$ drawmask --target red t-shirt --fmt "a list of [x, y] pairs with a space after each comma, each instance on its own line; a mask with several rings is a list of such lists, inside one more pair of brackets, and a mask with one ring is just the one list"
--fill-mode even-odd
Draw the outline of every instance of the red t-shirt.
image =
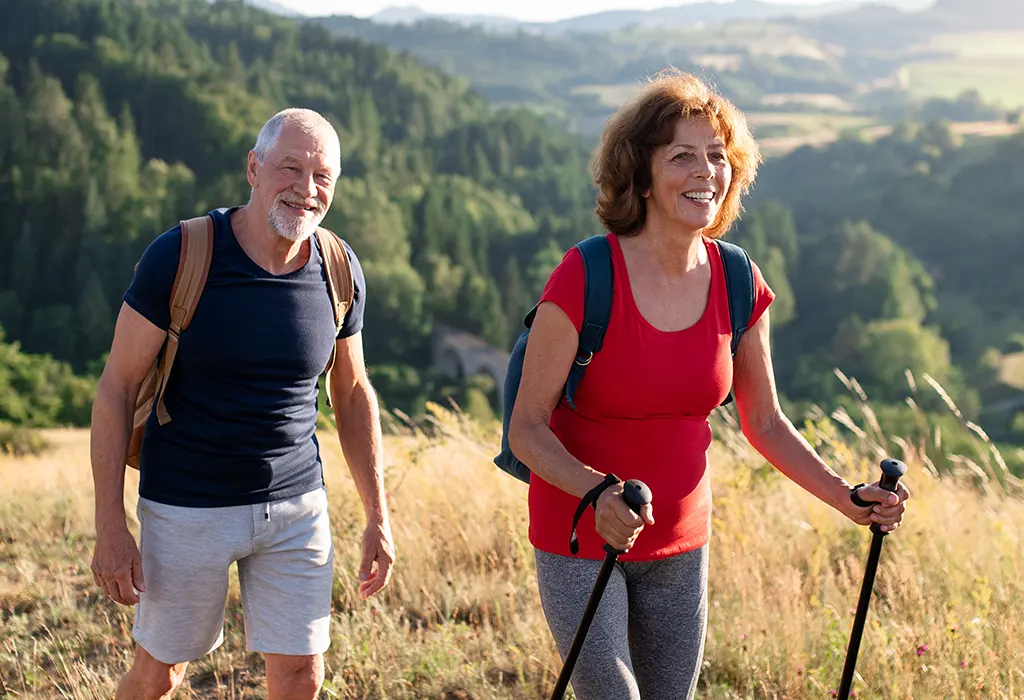
[[[731, 334], [725, 279], [719, 249], [711, 239], [704, 239], [713, 273], [708, 304], [701, 319], [688, 329], [666, 333], [649, 324], [636, 307], [618, 237], [607, 233], [612, 252], [614, 287], [611, 315], [601, 351], [595, 354], [575, 394], [577, 412], [561, 400], [551, 415], [550, 427], [573, 457], [603, 473], [613, 472], [622, 479], [642, 479], [652, 490], [655, 526], [646, 526], [633, 547], [621, 560], [651, 560], [670, 556], [706, 545], [710, 536], [711, 495], [707, 451], [713, 437], [708, 416], [727, 396], [732, 385]], [[532, 474], [529, 490], [530, 542], [541, 551], [572, 556], [568, 548], [573, 516], [580, 500]], [[572, 246], [550, 276], [540, 300], [556, 303], [580, 331], [583, 315], [585, 272], [581, 253]], [[579, 558], [602, 559], [604, 541], [595, 531], [593, 509], [587, 508], [578, 525]], [[754, 264], [755, 304], [750, 320], [751, 327], [776, 297]]]

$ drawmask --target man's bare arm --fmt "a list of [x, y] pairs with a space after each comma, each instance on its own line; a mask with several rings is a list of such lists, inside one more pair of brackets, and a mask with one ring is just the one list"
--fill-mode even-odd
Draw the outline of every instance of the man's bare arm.
[[132, 588], [133, 578], [137, 588], [142, 581], [141, 561], [137, 561], [138, 550], [128, 530], [123, 502], [124, 490], [125, 456], [131, 433], [134, 408], [142, 382], [157, 356], [165, 338], [165, 333], [124, 303], [117, 318], [109, 357], [99, 380], [92, 411], [91, 432], [91, 458], [95, 495], [95, 522], [97, 542], [92, 565], [95, 580], [117, 603], [134, 604], [138, 600]]
[[[382, 436], [377, 398], [368, 378], [364, 362], [361, 333], [337, 341], [337, 353], [331, 376], [332, 400], [340, 444], [362, 502], [367, 520], [367, 525], [363, 540], [363, 559], [360, 569], [360, 592], [364, 598], [371, 596], [387, 584], [395, 556], [384, 486]], [[377, 561], [378, 568], [376, 574], [371, 576], [372, 561]]]

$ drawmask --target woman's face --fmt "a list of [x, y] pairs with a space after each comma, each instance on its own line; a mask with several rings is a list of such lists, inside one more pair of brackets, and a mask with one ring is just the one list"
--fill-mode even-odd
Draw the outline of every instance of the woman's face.
[[724, 143], [706, 119], [688, 119], [680, 118], [677, 122], [673, 139], [666, 145], [656, 148], [652, 154], [652, 186], [645, 195], [648, 199], [647, 216], [648, 222], [685, 228], [691, 232], [708, 228], [714, 223], [729, 189], [732, 171]]

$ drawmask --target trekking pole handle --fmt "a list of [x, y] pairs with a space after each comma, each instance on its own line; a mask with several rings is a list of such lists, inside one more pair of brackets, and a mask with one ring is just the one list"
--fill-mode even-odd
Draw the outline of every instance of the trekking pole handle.
[[[880, 465], [882, 473], [879, 484], [880, 488], [892, 492], [896, 492], [900, 478], [904, 476], [907, 470], [906, 464], [896, 458], [888, 458], [881, 461]], [[870, 530], [874, 533], [880, 535], [885, 535], [889, 533], [881, 531], [879, 523], [871, 523]]]
[[906, 466], [902, 461], [892, 458], [882, 459], [881, 465], [882, 475], [880, 481], [880, 487], [891, 492], [896, 492], [899, 480], [904, 476], [907, 470]]
[[632, 478], [624, 483], [623, 499], [629, 508], [638, 515], [643, 506], [652, 502], [652, 495], [651, 491], [647, 485], [641, 481]]

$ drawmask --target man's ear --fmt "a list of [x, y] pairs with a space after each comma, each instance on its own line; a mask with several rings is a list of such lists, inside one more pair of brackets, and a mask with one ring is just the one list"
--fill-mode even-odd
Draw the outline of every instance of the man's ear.
[[250, 186], [255, 187], [257, 180], [257, 174], [258, 162], [254, 152], [250, 151], [247, 158], [247, 179]]

